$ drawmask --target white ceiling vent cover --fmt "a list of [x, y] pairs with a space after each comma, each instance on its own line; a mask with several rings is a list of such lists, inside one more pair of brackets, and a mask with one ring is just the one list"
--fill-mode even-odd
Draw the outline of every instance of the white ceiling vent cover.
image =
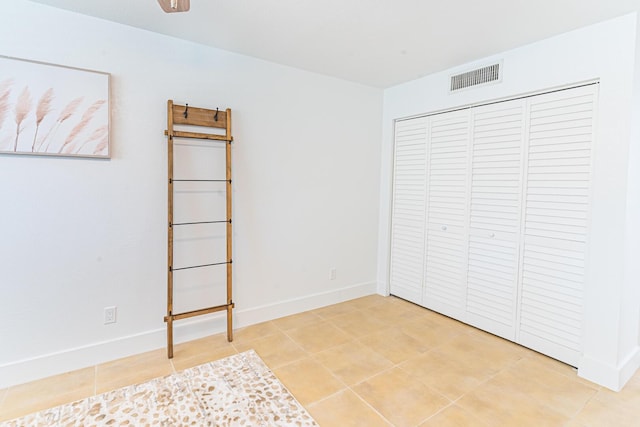
[[450, 88], [450, 92], [475, 86], [488, 83], [497, 82], [501, 81], [500, 63], [494, 64], [456, 75], [451, 76]]

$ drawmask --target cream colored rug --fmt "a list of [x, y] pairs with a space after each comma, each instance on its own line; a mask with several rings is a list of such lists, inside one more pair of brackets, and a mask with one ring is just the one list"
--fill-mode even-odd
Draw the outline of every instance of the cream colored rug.
[[126, 387], [6, 422], [0, 423], [0, 427], [29, 426], [172, 426], [318, 426], [313, 419], [269, 369], [254, 351], [250, 350], [233, 356], [140, 384]]

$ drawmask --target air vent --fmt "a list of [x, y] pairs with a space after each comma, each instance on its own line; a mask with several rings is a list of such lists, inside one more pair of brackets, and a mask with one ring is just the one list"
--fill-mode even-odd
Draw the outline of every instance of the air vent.
[[462, 89], [487, 83], [498, 81], [500, 80], [500, 62], [492, 65], [477, 69], [457, 75], [451, 76], [451, 81], [450, 90], [451, 92]]

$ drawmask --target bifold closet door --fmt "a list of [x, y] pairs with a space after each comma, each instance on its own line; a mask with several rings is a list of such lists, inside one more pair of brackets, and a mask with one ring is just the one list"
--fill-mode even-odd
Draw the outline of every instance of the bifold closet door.
[[597, 91], [596, 84], [537, 96], [529, 99], [529, 120], [524, 219], [524, 243], [522, 253], [522, 277], [518, 342], [577, 367], [581, 351], [584, 285], [585, 281], [585, 256], [588, 228], [591, 158], [592, 153], [594, 113]]
[[391, 293], [516, 342], [575, 366], [581, 353], [592, 155], [597, 85], [592, 84], [504, 102], [396, 122], [391, 249]]
[[395, 125], [395, 140], [391, 248], [390, 279], [390, 290], [392, 294], [416, 303], [421, 304], [423, 283], [424, 263], [426, 177], [427, 146], [426, 141], [428, 120], [423, 118], [397, 121]]
[[515, 340], [522, 187], [522, 171], [524, 139], [525, 100], [514, 100], [476, 108], [472, 110], [471, 143], [471, 189], [468, 272], [467, 276], [466, 301], [467, 321], [475, 326], [511, 340]]
[[427, 190], [427, 216], [425, 261], [424, 306], [452, 317], [461, 318], [464, 314], [465, 304], [468, 228], [468, 167], [470, 110], [464, 110], [431, 116], [428, 135]]

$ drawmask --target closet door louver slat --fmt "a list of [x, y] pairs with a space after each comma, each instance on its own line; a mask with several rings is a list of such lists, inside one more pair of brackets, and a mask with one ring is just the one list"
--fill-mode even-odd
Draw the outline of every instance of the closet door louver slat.
[[427, 216], [425, 267], [425, 281], [423, 301], [425, 306], [450, 316], [459, 317], [464, 314], [466, 279], [466, 257], [468, 212], [467, 205], [468, 194], [467, 183], [469, 132], [469, 110], [432, 116], [428, 138], [429, 144]]
[[589, 86], [530, 98], [528, 160], [526, 179], [522, 266], [522, 284], [520, 306], [519, 342], [572, 365], [577, 366], [580, 357], [585, 273], [585, 256], [588, 228], [591, 151], [594, 119], [595, 87]]
[[421, 303], [423, 283], [424, 265], [424, 237], [425, 215], [426, 179], [426, 147], [427, 119], [422, 118], [396, 122], [395, 135], [395, 147], [392, 224], [391, 239], [391, 269], [390, 278], [391, 292], [395, 295], [416, 303]]
[[471, 181], [469, 261], [467, 284], [467, 322], [493, 333], [511, 340], [515, 340], [517, 286], [518, 280], [518, 255], [522, 189], [521, 168], [523, 149], [524, 100], [516, 100], [477, 108], [472, 113], [472, 137], [471, 154], [472, 158]]

